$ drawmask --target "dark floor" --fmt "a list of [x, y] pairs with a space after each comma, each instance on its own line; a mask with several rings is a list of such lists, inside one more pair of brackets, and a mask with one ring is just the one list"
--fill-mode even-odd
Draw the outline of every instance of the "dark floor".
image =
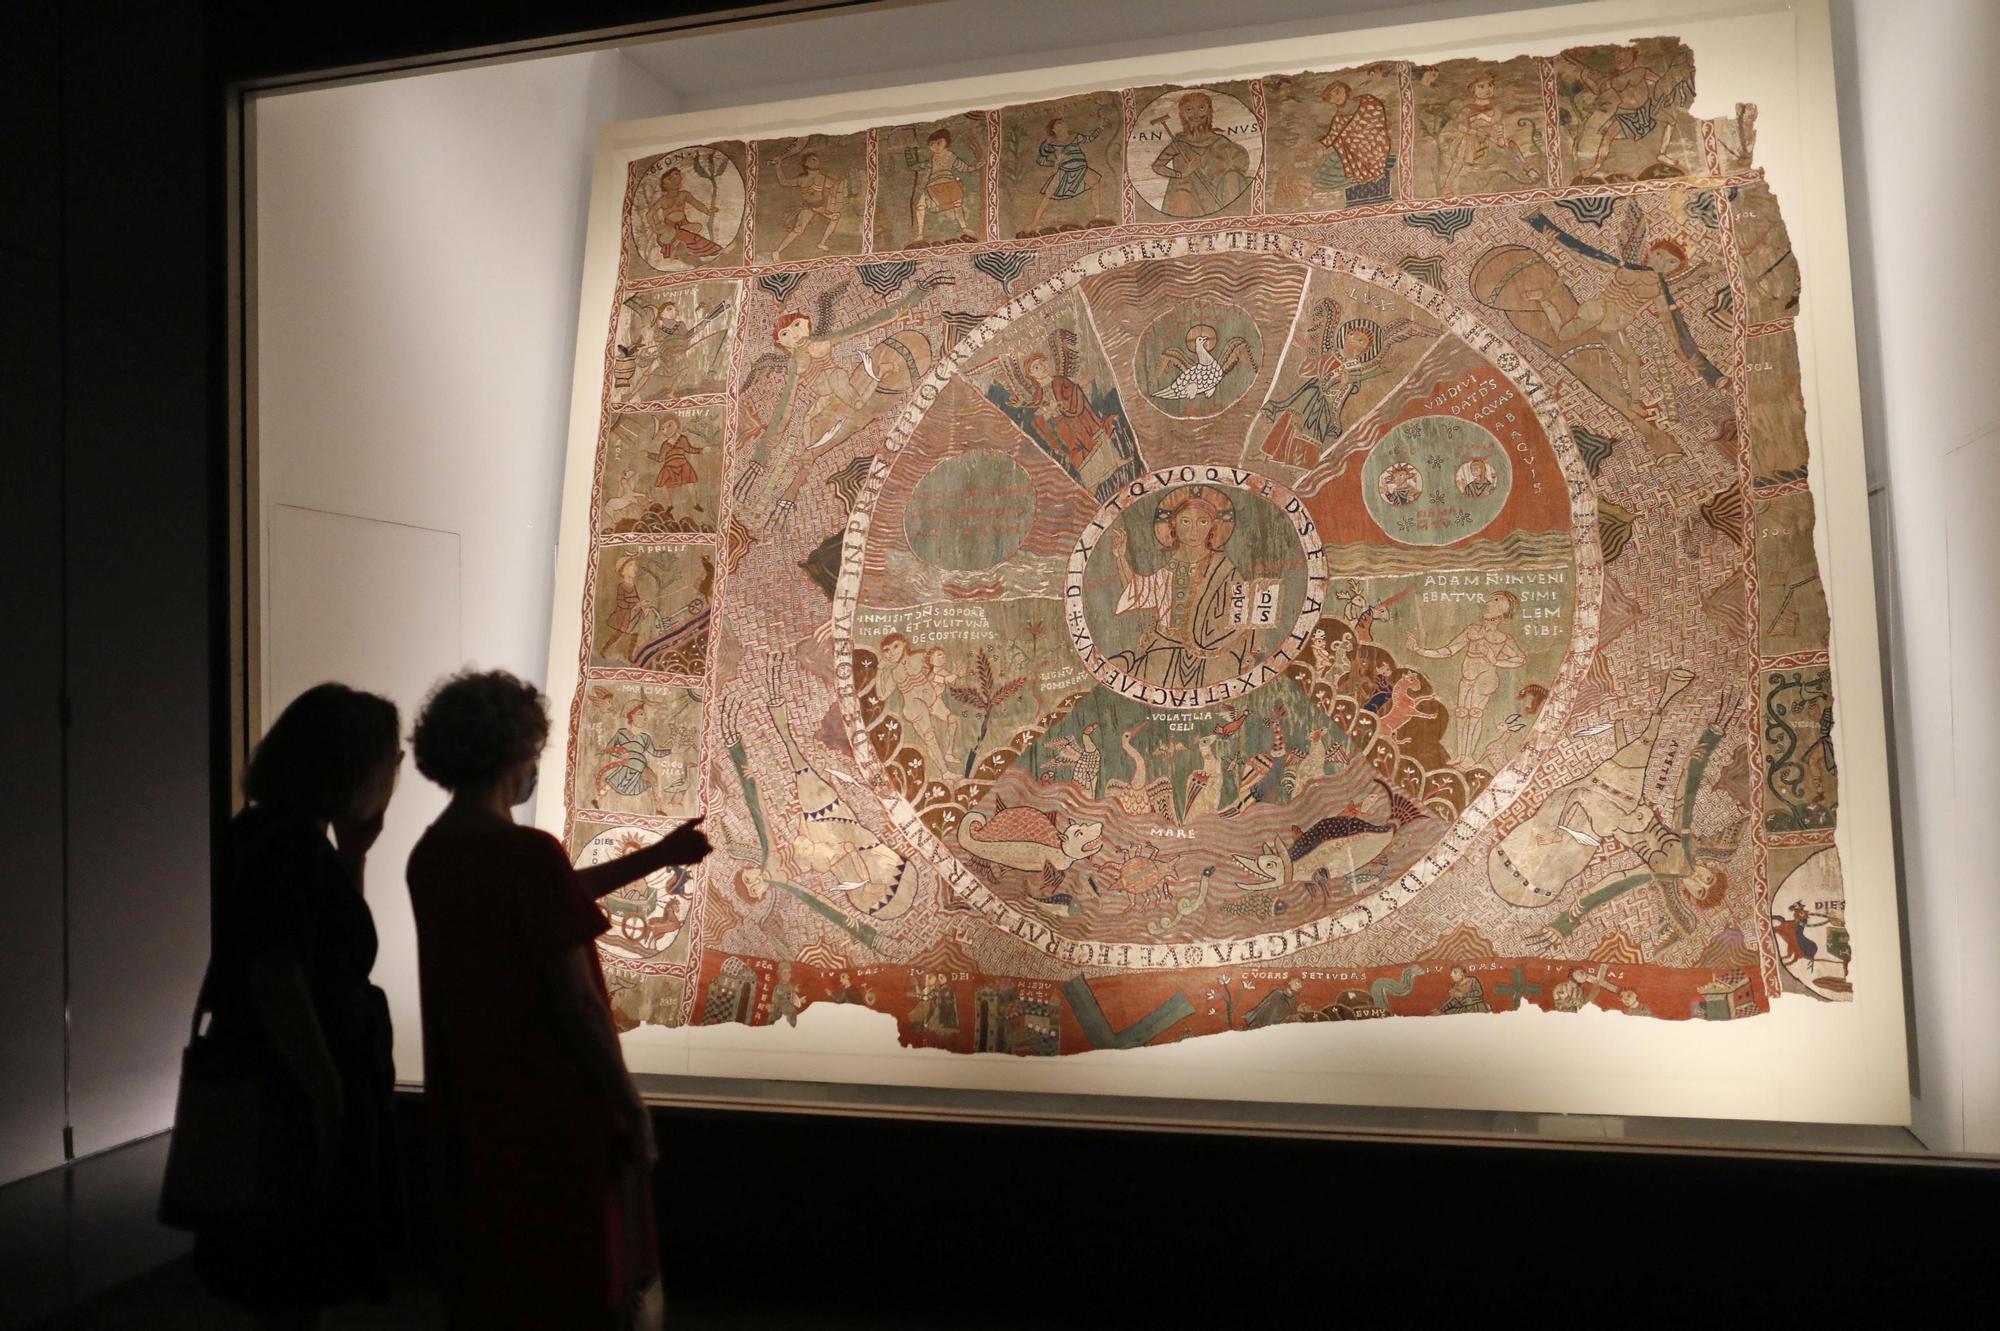
[[[667, 1290], [667, 1331], [917, 1331], [1013, 1331], [1017, 1328], [1153, 1326], [1193, 1325], [1158, 1313], [1132, 1320], [1108, 1313], [1072, 1313], [1051, 1305], [1031, 1311], [984, 1306], [973, 1288], [914, 1306], [907, 1303], [872, 1306], [860, 1279], [841, 1295], [788, 1289], [776, 1263], [770, 1281], [755, 1292], [736, 1297], [714, 1289]], [[244, 1311], [210, 1297], [184, 1257], [102, 1293], [72, 1311], [30, 1325], [26, 1331], [253, 1331], [253, 1322]], [[327, 1331], [432, 1331], [444, 1325], [435, 1287], [419, 1273], [408, 1268], [398, 1273], [391, 1301], [387, 1305], [352, 1304], [332, 1312]]]
[[[210, 1297], [198, 1281], [187, 1258], [181, 1258], [104, 1292], [78, 1308], [34, 1325], [34, 1331], [129, 1331], [135, 1327], [153, 1331], [252, 1331], [253, 1320], [239, 1309]], [[383, 1307], [356, 1306], [338, 1311], [331, 1322], [332, 1328], [374, 1331], [415, 1331], [443, 1326], [436, 1300], [428, 1284], [406, 1271], [399, 1280], [393, 1303]]]
[[[33, 1331], [252, 1331], [252, 1319], [239, 1309], [208, 1296], [184, 1257], [108, 1291], [69, 1313], [35, 1324]], [[669, 1297], [668, 1326], [675, 1330], [759, 1331], [805, 1327], [964, 1325], [959, 1322], [885, 1320], [877, 1317], [837, 1319], [805, 1310], [779, 1307], [750, 1311], [683, 1305]], [[431, 1331], [444, 1325], [434, 1286], [418, 1272], [406, 1269], [398, 1274], [391, 1301], [387, 1305], [352, 1304], [333, 1312], [328, 1331]]]
[[[670, 1328], [989, 1331], [1132, 1327], [1243, 1331], [1337, 1323], [1356, 1328], [1446, 1325], [1524, 1313], [1541, 1322], [1585, 1317], [1624, 1326], [1736, 1326], [1816, 1302], [1824, 1310], [1891, 1293], [1907, 1324], [1954, 1325], [1967, 1308], [1986, 1305], [2000, 1170], [1101, 1131], [685, 1109], [655, 1111], [660, 1140], [677, 1144], [656, 1188]], [[152, 1219], [166, 1139], [156, 1138], [0, 1189], [0, 1330], [248, 1331], [244, 1314], [209, 1297], [189, 1268], [186, 1239]], [[397, 1272], [390, 1304], [338, 1309], [332, 1328], [389, 1331], [443, 1326], [437, 1290], [415, 1256]], [[409, 1233], [420, 1242], [427, 1223], [415, 1188]], [[420, 1102], [399, 1101], [415, 1147]], [[1952, 1312], [1954, 1320], [1917, 1321], [1918, 1308]], [[407, 1177], [426, 1177], [413, 1155]]]

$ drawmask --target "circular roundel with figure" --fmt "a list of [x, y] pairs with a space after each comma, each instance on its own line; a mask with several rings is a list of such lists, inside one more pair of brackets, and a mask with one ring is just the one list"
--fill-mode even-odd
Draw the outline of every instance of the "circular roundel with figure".
[[1158, 95], [1141, 108], [1128, 134], [1126, 152], [1134, 193], [1150, 213], [1189, 220], [1245, 210], [1262, 161], [1262, 124], [1256, 113], [1240, 98], [1215, 89], [1175, 89]]
[[687, 147], [668, 152], [649, 165], [635, 180], [627, 214], [628, 244], [654, 273], [674, 272], [728, 258], [744, 227], [747, 197], [741, 168], [723, 150], [712, 147]]
[[840, 709], [867, 787], [956, 901], [1054, 956], [1103, 968], [1176, 968], [1234, 955], [1274, 957], [1377, 924], [1434, 881], [1525, 788], [1525, 774], [1559, 732], [1595, 645], [1602, 564], [1591, 480], [1552, 404], [1501, 337], [1409, 275], [1282, 235], [1227, 231], [1091, 253], [967, 332], [915, 387], [856, 495], [840, 556], [833, 625]]
[[[1326, 591], [1325, 559], [1304, 501], [1269, 479], [1238, 468], [1209, 465], [1169, 468], [1120, 489], [1083, 530], [1071, 555], [1064, 591], [1071, 649], [1095, 678], [1124, 697], [1162, 708], [1204, 707], [1226, 702], [1276, 678], [1304, 645]], [[1154, 608], [1151, 615], [1129, 613], [1133, 606]]]
[[[611, 930], [599, 939], [598, 948], [612, 962], [639, 961], [658, 956], [672, 945], [686, 923], [690, 900], [689, 869], [677, 866], [659, 870], [604, 896], [600, 902], [611, 922]], [[593, 836], [574, 857], [578, 868], [588, 868], [614, 860], [657, 842], [661, 834], [639, 827], [609, 827]]]
[[1397, 543], [1427, 546], [1450, 545], [1485, 529], [1505, 509], [1511, 490], [1512, 468], [1498, 439], [1485, 426], [1455, 415], [1430, 415], [1406, 420], [1389, 429], [1369, 452], [1364, 465], [1363, 498], [1369, 512], [1384, 533]]

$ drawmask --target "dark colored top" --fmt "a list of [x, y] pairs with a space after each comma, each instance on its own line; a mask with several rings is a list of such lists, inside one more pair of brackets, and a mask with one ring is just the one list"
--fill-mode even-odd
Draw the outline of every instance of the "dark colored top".
[[[392, 1120], [393, 1062], [387, 1000], [369, 980], [378, 941], [369, 905], [319, 825], [304, 817], [252, 805], [233, 818], [224, 840], [222, 878], [215, 904], [212, 959], [207, 987], [214, 1039], [236, 1046], [264, 1074], [260, 1180], [273, 1214], [257, 1224], [206, 1227], [196, 1235], [196, 1268], [215, 1292], [257, 1307], [327, 1306], [361, 1294], [383, 1294], [385, 1255], [398, 1235]], [[250, 973], [259, 958], [298, 966], [342, 1087], [342, 1117], [329, 1192], [315, 1196], [308, 1187], [318, 1164], [308, 1099], [271, 1040], [251, 998]]]
[[426, 1102], [441, 1274], [452, 1326], [588, 1328], [605, 1324], [633, 1287], [658, 1269], [646, 1182], [617, 1169], [611, 1112], [551, 1005], [547, 974], [562, 954], [586, 945], [601, 998], [608, 999], [592, 942], [609, 928], [608, 917], [580, 888], [560, 842], [543, 831], [508, 825], [428, 831], [410, 854], [408, 880], [417, 934], [425, 1052]]

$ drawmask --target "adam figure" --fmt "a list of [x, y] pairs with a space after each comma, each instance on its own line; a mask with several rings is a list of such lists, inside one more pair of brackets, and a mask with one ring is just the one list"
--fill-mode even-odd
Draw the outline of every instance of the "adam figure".
[[1514, 617], [1518, 608], [1518, 596], [1504, 589], [1487, 595], [1480, 620], [1466, 627], [1443, 648], [1422, 647], [1414, 630], [1405, 634], [1406, 647], [1422, 657], [1442, 660], [1463, 654], [1457, 701], [1452, 720], [1452, 747], [1455, 754], [1468, 758], [1477, 751], [1487, 706], [1499, 686], [1500, 671], [1526, 666], [1526, 657], [1514, 636], [1500, 624]]

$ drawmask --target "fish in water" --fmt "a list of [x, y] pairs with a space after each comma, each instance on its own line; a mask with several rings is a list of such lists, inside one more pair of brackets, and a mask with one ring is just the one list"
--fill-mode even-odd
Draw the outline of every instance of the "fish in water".
[[1289, 857], [1295, 862], [1302, 860], [1323, 844], [1365, 833], [1392, 833], [1397, 830], [1396, 823], [1376, 824], [1358, 815], [1342, 814], [1320, 819], [1304, 830], [1295, 826], [1290, 829], [1294, 840], [1288, 850]]

